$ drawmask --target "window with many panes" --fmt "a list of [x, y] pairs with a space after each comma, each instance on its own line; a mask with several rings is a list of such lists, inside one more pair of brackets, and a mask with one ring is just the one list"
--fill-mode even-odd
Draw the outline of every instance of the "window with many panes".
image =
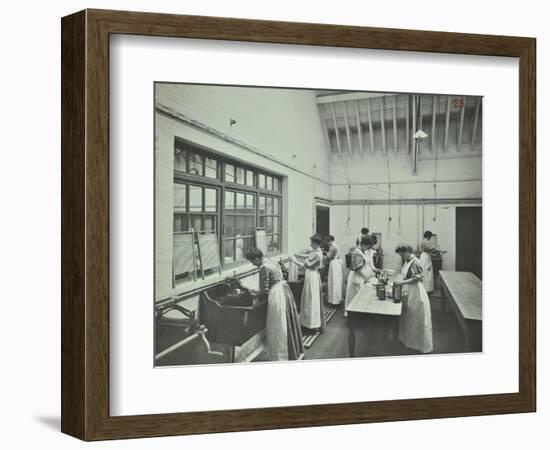
[[[282, 236], [282, 179], [276, 175], [246, 165], [228, 158], [215, 155], [178, 139], [175, 144], [174, 157], [174, 233], [189, 231], [207, 232], [215, 231], [218, 237], [221, 264], [227, 268], [245, 262], [245, 255], [248, 248], [255, 246], [255, 231], [259, 228], [265, 229], [269, 255], [281, 252]], [[176, 277], [182, 281], [190, 278], [184, 274]]]

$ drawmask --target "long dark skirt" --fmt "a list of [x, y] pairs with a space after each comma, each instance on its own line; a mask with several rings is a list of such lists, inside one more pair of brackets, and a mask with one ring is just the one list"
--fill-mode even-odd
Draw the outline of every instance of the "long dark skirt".
[[286, 303], [287, 332], [288, 350], [288, 360], [296, 360], [301, 358], [304, 353], [304, 349], [302, 339], [302, 335], [299, 321], [299, 317], [294, 298], [289, 286], [286, 282], [283, 282], [283, 288], [285, 293]]

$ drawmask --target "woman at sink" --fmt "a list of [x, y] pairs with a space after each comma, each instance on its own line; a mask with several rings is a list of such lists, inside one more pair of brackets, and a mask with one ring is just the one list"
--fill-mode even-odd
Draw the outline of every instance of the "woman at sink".
[[302, 341], [302, 336], [297, 312], [294, 299], [288, 284], [284, 281], [282, 272], [279, 264], [265, 259], [261, 250], [257, 248], [252, 248], [246, 251], [246, 258], [254, 265], [260, 268], [259, 277], [259, 289], [250, 291], [254, 295], [263, 296], [267, 295], [268, 301], [266, 327], [268, 358], [272, 361], [301, 359], [304, 352]]

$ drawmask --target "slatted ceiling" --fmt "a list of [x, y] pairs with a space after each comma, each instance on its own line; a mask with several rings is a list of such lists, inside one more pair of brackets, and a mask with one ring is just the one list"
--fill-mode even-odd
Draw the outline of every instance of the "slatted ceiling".
[[[481, 153], [481, 97], [472, 97], [424, 94], [416, 96], [415, 106], [411, 108], [412, 94], [394, 94], [363, 97], [358, 94], [349, 98], [339, 95], [325, 98], [318, 106], [327, 140], [329, 154], [342, 158], [343, 154], [356, 159], [369, 157], [382, 158], [391, 153], [397, 157], [408, 155], [414, 142], [411, 137], [414, 130], [422, 129], [430, 136], [422, 144], [420, 151], [423, 157], [431, 158], [445, 153], [449, 157], [462, 157], [458, 154], [466, 148], [468, 153]], [[414, 110], [418, 113], [413, 117]]]
[[255, 236], [256, 242], [256, 247], [261, 250], [264, 254], [267, 254], [267, 243], [266, 230], [264, 229], [257, 229], [256, 232]]
[[193, 233], [174, 233], [173, 240], [173, 259], [174, 275], [176, 276], [191, 272], [196, 276], [194, 263], [195, 259], [192, 254], [195, 254]]
[[202, 263], [201, 269], [204, 271], [216, 268], [220, 269], [219, 249], [217, 237], [216, 233], [209, 233], [205, 234], [199, 233], [198, 235], [198, 239], [200, 254], [201, 263]]

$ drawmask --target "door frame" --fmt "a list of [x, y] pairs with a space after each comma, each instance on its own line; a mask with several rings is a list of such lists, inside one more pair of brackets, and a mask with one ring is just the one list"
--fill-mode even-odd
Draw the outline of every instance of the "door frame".
[[452, 269], [454, 271], [456, 271], [456, 212], [457, 208], [474, 207], [480, 207], [482, 215], [482, 269], [483, 271], [485, 256], [484, 246], [485, 244], [485, 239], [483, 239], [485, 224], [484, 215], [484, 211], [482, 203], [474, 203], [466, 205], [455, 205], [452, 209], [451, 218], [452, 222], [451, 231], [451, 242], [453, 254]]

